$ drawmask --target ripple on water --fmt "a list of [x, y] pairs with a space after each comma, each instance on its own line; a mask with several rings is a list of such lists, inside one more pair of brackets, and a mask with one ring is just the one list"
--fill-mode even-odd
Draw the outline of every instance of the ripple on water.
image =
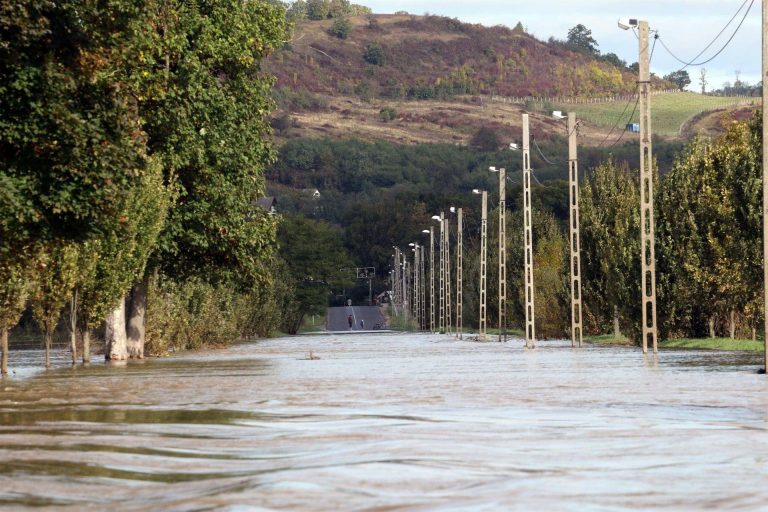
[[[768, 473], [768, 386], [765, 377], [752, 374], [761, 356], [753, 354], [671, 350], [645, 357], [633, 348], [586, 347], [572, 350], [567, 342], [542, 342], [536, 350], [523, 349], [519, 340], [502, 343], [469, 343], [430, 334], [284, 338], [121, 366], [69, 367], [61, 357], [52, 371], [30, 370], [4, 380], [0, 405], [0, 506], [144, 510], [151, 507], [176, 510], [273, 508], [318, 510], [347, 509], [545, 510], [760, 509], [768, 499], [764, 482]], [[306, 361], [309, 350], [322, 359]]]

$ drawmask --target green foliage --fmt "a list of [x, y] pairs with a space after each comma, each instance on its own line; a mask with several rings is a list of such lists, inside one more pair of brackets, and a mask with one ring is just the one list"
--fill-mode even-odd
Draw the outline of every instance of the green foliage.
[[347, 18], [337, 18], [329, 28], [328, 31], [329, 34], [336, 37], [340, 39], [347, 39], [352, 29], [352, 26], [350, 22]]
[[664, 76], [663, 79], [673, 83], [681, 90], [684, 90], [691, 82], [691, 80], [688, 71], [684, 70], [678, 70]]
[[569, 46], [580, 51], [595, 55], [599, 54], [597, 41], [592, 36], [592, 31], [582, 24], [578, 24], [572, 28], [569, 29], [566, 40]]
[[86, 328], [94, 328], [125, 295], [134, 281], [141, 278], [150, 254], [155, 246], [171, 203], [171, 199], [165, 184], [159, 162], [153, 161], [147, 169], [140, 173], [140, 181], [122, 195], [116, 203], [120, 206], [119, 215], [113, 224], [106, 227], [110, 229], [97, 239], [88, 242], [82, 249], [86, 259], [95, 259], [90, 265], [92, 272], [82, 275], [79, 285], [83, 315], [82, 322]]
[[363, 56], [364, 60], [370, 64], [379, 66], [383, 66], [385, 63], [385, 53], [383, 48], [380, 43], [375, 41], [366, 45], [366, 47]]
[[290, 306], [283, 319], [283, 327], [285, 331], [292, 334], [296, 333], [305, 314], [322, 311], [328, 303], [328, 297], [332, 287], [340, 287], [345, 284], [350, 284], [348, 274], [343, 268], [353, 266], [342, 245], [341, 234], [327, 223], [315, 221], [299, 215], [286, 215], [280, 225], [278, 234], [280, 246], [280, 253], [287, 267], [287, 271], [296, 284]]
[[474, 134], [470, 142], [472, 146], [482, 151], [489, 151], [487, 152], [498, 150], [502, 143], [501, 139], [496, 130], [487, 126], [482, 126]]
[[632, 320], [638, 318], [640, 297], [638, 283], [640, 278], [639, 241], [639, 192], [636, 182], [627, 166], [619, 166], [611, 159], [592, 170], [582, 184], [580, 192], [580, 206], [582, 265], [582, 291], [584, 299], [585, 319], [592, 319], [594, 325], [584, 325], [592, 331], [605, 332], [613, 320], [614, 307], [620, 308], [623, 328], [630, 333]]
[[672, 335], [702, 335], [708, 330], [707, 321], [714, 318], [720, 326], [733, 310], [741, 314], [748, 329], [756, 327], [762, 315], [762, 200], [761, 135], [760, 118], [756, 116], [750, 123], [737, 123], [730, 126], [725, 134], [711, 143], [695, 141], [683, 152], [664, 182], [659, 197], [660, 209], [657, 247], [660, 255], [660, 312]]
[[380, 119], [384, 122], [388, 122], [394, 120], [397, 116], [397, 110], [392, 107], [387, 106], [381, 109], [379, 113]]
[[227, 0], [220, 2], [152, 3], [153, 30], [146, 35], [131, 72], [140, 91], [139, 109], [151, 149], [163, 162], [167, 179], [175, 178], [178, 189], [178, 200], [170, 212], [151, 266], [159, 266], [164, 273], [179, 279], [202, 275], [210, 279], [226, 279], [228, 274], [239, 276], [245, 286], [264, 279], [264, 261], [268, 259], [274, 244], [275, 222], [254, 204], [263, 193], [262, 168], [275, 157], [265, 139], [270, 130], [266, 117], [272, 106], [269, 96], [271, 80], [260, 72], [260, 60], [285, 40], [286, 23], [283, 8], [275, 3]]

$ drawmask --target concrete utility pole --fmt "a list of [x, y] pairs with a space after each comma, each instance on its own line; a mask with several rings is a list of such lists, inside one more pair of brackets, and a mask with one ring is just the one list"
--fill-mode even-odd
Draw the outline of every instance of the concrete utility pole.
[[572, 346], [582, 347], [582, 318], [581, 295], [580, 240], [579, 195], [577, 148], [577, 126], [575, 113], [568, 113], [567, 124], [569, 151], [569, 219], [571, 294]]
[[426, 331], [427, 327], [426, 306], [426, 295], [425, 291], [426, 287], [425, 278], [426, 278], [425, 271], [425, 256], [424, 247], [423, 244], [420, 248], [420, 267], [419, 271], [420, 275], [419, 282], [420, 280], [420, 299], [421, 313], [420, 311], [421, 319], [421, 329]]
[[486, 324], [487, 314], [487, 283], [486, 279], [487, 275], [487, 191], [482, 190], [481, 231], [481, 243], [480, 266], [480, 288], [479, 321], [479, 336], [484, 341], [486, 340], [487, 322]]
[[409, 289], [409, 280], [408, 263], [404, 253], [403, 255], [402, 289], [404, 299], [403, 303], [403, 307], [404, 315], [407, 321], [410, 314]]
[[768, 148], [768, 113], [768, 104], [766, 90], [766, 84], [768, 84], [768, 37], [766, 33], [768, 29], [768, 0], [763, 0], [762, 5], [762, 81], [763, 85], [762, 92], [763, 109], [762, 144], [763, 152], [762, 156], [763, 178], [763, 238], [764, 260], [764, 316], [765, 320], [764, 329], [764, 370], [768, 373], [768, 264], [768, 220]]
[[420, 296], [418, 292], [419, 288], [419, 276], [418, 272], [419, 266], [419, 253], [418, 244], [413, 244], [413, 265], [412, 272], [413, 276], [412, 281], [412, 295], [413, 299], [411, 307], [413, 316], [416, 322], [417, 329], [420, 324], [420, 318], [419, 314], [420, 310], [419, 300]]
[[457, 234], [457, 254], [456, 301], [456, 333], [458, 339], [462, 340], [463, 316], [463, 209], [458, 207]]
[[394, 308], [396, 313], [397, 309], [400, 302], [400, 262], [399, 249], [395, 247], [393, 278], [393, 296], [392, 298]]
[[451, 334], [452, 328], [452, 300], [451, 279], [450, 246], [450, 222], [446, 217], [445, 221], [445, 288], [446, 286], [445, 295], [446, 304], [445, 315], [445, 330], [446, 334]]
[[532, 236], [531, 180], [529, 118], [529, 114], [522, 114], [523, 128], [523, 168], [524, 220], [524, 280], [526, 304], [525, 309], [525, 335], [526, 347], [533, 348], [535, 344], [535, 318], [534, 295], [533, 259]]
[[506, 171], [502, 167], [499, 171], [499, 194], [500, 198], [499, 207], [499, 224], [498, 257], [499, 261], [498, 266], [498, 284], [499, 288], [498, 305], [498, 322], [499, 336], [498, 341], [506, 340], [506, 304], [507, 294], [506, 271]]
[[434, 245], [434, 229], [431, 225], [429, 230], [430, 238], [430, 332], [435, 332], [435, 283], [434, 268], [435, 264]]
[[641, 283], [642, 305], [642, 341], [643, 353], [647, 352], [649, 338], [652, 343], [654, 354], [658, 351], [656, 319], [655, 239], [654, 228], [653, 160], [652, 155], [650, 89], [649, 26], [647, 21], [641, 20], [638, 22], [639, 32], [639, 61], [640, 111], [640, 175], [641, 249]]
[[445, 221], [444, 212], [441, 212], [439, 219], [440, 225], [440, 250], [439, 254], [440, 258], [439, 269], [439, 300], [440, 304], [439, 309], [439, 332], [441, 333], [445, 332], [445, 255], [444, 251], [445, 247]]

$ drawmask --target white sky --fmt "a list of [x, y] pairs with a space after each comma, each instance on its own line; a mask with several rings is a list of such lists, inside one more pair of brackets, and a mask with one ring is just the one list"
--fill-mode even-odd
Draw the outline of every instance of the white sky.
[[[534, 35], [543, 41], [554, 35], [557, 39], [565, 39], [569, 29], [580, 23], [591, 29], [602, 53], [615, 53], [629, 63], [637, 61], [638, 43], [632, 33], [618, 28], [616, 23], [619, 17], [646, 19], [673, 52], [684, 60], [691, 60], [714, 38], [745, 0], [647, 0], [643, 3], [623, 0], [363, 0], [355, 2], [371, 7], [374, 13], [391, 13], [401, 10], [414, 14], [428, 13], [458, 18], [462, 21], [490, 26], [500, 24], [512, 27], [519, 21]], [[740, 79], [754, 85], [761, 80], [761, 0], [748, 0], [746, 6], [719, 39], [698, 60], [707, 59], [720, 49], [733, 32], [750, 1], [754, 2], [744, 24], [726, 49], [715, 60], [703, 66], [707, 69], [708, 89], [720, 88], [725, 81], [734, 82], [736, 70], [740, 71]], [[657, 43], [651, 67], [652, 71], [661, 76], [682, 67]], [[698, 90], [699, 67], [688, 67], [692, 82], [690, 89]]]

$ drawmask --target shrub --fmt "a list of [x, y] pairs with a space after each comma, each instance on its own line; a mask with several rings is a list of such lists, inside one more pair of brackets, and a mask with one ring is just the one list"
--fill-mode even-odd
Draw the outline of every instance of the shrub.
[[367, 45], [363, 57], [365, 61], [371, 64], [380, 66], [384, 65], [385, 61], [385, 56], [383, 47], [377, 42], [372, 42]]
[[351, 31], [352, 26], [349, 20], [345, 18], [337, 18], [328, 30], [329, 34], [336, 37], [340, 39], [347, 39]]
[[395, 119], [397, 115], [397, 111], [391, 107], [385, 107], [380, 110], [379, 115], [380, 119], [384, 122], [387, 122]]
[[497, 132], [492, 128], [485, 126], [479, 128], [472, 138], [470, 144], [478, 149], [485, 151], [495, 151], [501, 146], [501, 140]]

